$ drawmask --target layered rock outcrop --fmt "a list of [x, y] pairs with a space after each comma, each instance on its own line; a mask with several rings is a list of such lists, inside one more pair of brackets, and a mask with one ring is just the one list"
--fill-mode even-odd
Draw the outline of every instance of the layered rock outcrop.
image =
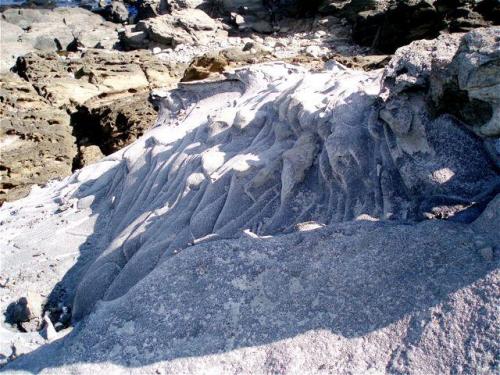
[[72, 170], [73, 159], [76, 154], [75, 140], [70, 125], [70, 117], [65, 111], [55, 108], [46, 100], [39, 96], [32, 85], [14, 74], [0, 75], [0, 137], [1, 141], [0, 174], [1, 178], [0, 187], [0, 202], [18, 199], [28, 194], [33, 184], [43, 184], [52, 179], [69, 175]]
[[84, 52], [59, 54], [55, 52], [32, 52], [18, 59], [15, 68], [18, 75], [11, 73], [0, 75], [1, 97], [0, 110], [2, 114], [2, 190], [0, 200], [11, 200], [20, 198], [29, 192], [31, 185], [44, 184], [52, 179], [68, 176], [72, 170], [113, 152], [132, 142], [154, 124], [158, 113], [148, 98], [150, 90], [158, 87], [171, 88], [180, 78], [184, 69], [183, 65], [164, 61], [145, 51], [127, 53], [89, 49]]
[[126, 53], [115, 51], [103, 51], [99, 49], [89, 49], [83, 52], [62, 56], [56, 53], [30, 53], [20, 58], [16, 64], [16, 72], [22, 77], [33, 84], [39, 93], [56, 107], [74, 108], [94, 98], [102, 99], [106, 97], [129, 95], [141, 91], [159, 87], [170, 87], [174, 85], [183, 71], [184, 65], [161, 60], [148, 51], [141, 51]]
[[[118, 145], [125, 145], [141, 134], [154, 123], [154, 105], [144, 99], [150, 89], [158, 87], [169, 88], [184, 76], [188, 79], [197, 79], [205, 77], [211, 68], [203, 66], [204, 60], [201, 55], [208, 52], [227, 60], [230, 65], [240, 65], [275, 59], [280, 59], [308, 65], [322, 65], [321, 59], [328, 59], [330, 49], [346, 55], [365, 53], [362, 49], [353, 46], [348, 36], [348, 29], [331, 16], [313, 23], [315, 30], [311, 30], [312, 20], [287, 22], [294, 34], [272, 37], [265, 40], [257, 36], [253, 39], [236, 36], [228, 37], [223, 24], [210, 18], [200, 10], [187, 9], [179, 4], [172, 7], [173, 13], [158, 18], [141, 21], [139, 25], [127, 27], [122, 38], [125, 44], [131, 42], [128, 48], [140, 48], [132, 53], [92, 48], [76, 39], [61, 46], [59, 51], [33, 51], [19, 58], [13, 68], [36, 89], [32, 94], [42, 96], [48, 103], [70, 114], [73, 134], [77, 139], [77, 154], [72, 168], [82, 167], [85, 161], [96, 160], [100, 154], [94, 146], [100, 147], [100, 152], [106, 154], [117, 150]], [[6, 11], [3, 18], [11, 20], [8, 24], [16, 29], [16, 22], [28, 30], [17, 30], [24, 35], [41, 27], [47, 10], [33, 9], [27, 10], [19, 9]], [[178, 40], [166, 45], [150, 40], [146, 32], [138, 32], [128, 39], [130, 28], [142, 26], [163, 25], [163, 21], [168, 18], [167, 34], [158, 34], [160, 39], [165, 41], [173, 35], [180, 36]], [[59, 13], [67, 15], [67, 28], [72, 30], [76, 15], [84, 14], [93, 28], [94, 22], [108, 26], [112, 25], [98, 16], [76, 8]], [[7, 45], [7, 50], [19, 45], [19, 36], [14, 32], [15, 44]], [[182, 73], [185, 67], [191, 60], [193, 72]], [[154, 46], [154, 54], [140, 49]], [[110, 125], [111, 118], [118, 122], [119, 126]], [[52, 22], [53, 14], [45, 21]], [[113, 28], [112, 37], [117, 36]]]

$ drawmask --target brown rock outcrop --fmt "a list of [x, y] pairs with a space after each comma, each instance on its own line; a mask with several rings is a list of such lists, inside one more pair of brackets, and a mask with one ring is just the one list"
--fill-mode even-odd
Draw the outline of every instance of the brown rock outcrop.
[[45, 184], [48, 180], [69, 175], [72, 169], [73, 158], [76, 154], [76, 148], [70, 125], [70, 117], [66, 112], [51, 106], [49, 102], [38, 95], [34, 88], [27, 82], [13, 74], [0, 75], [0, 142], [1, 146], [0, 171], [1, 178], [0, 187], [0, 203], [6, 200], [12, 200], [20, 198], [27, 194], [33, 184]]
[[1, 177], [0, 201], [19, 199], [26, 195], [33, 184], [43, 184], [52, 179], [69, 175], [73, 168], [79, 168], [117, 150], [133, 141], [153, 125], [157, 115], [154, 107], [148, 100], [149, 90], [158, 87], [170, 87], [177, 82], [183, 71], [183, 66], [159, 60], [148, 51], [138, 51], [128, 53], [90, 49], [85, 52], [69, 53], [43, 52], [31, 53], [19, 58], [16, 65], [17, 75], [10, 73], [0, 76], [1, 91], [0, 95], [1, 135], [2, 156], [0, 166]]

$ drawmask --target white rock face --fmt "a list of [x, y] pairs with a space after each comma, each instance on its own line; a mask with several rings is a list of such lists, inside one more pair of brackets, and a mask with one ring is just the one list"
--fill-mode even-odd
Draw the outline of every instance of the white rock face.
[[[398, 93], [403, 102], [399, 107], [390, 92], [384, 101], [378, 94], [392, 84], [389, 71], [361, 72], [333, 64], [328, 71], [317, 73], [282, 63], [267, 63], [229, 73], [223, 81], [185, 84], [163, 96], [157, 127], [128, 147], [58, 183], [54, 183], [0, 209], [0, 244], [10, 251], [5, 257], [11, 265], [18, 251], [28, 252], [30, 236], [42, 240], [47, 253], [56, 252], [63, 238], [65, 251], [80, 254], [60, 283], [72, 305], [75, 329], [68, 337], [11, 363], [9, 369], [46, 372], [191, 373], [393, 373], [494, 372], [497, 367], [499, 283], [498, 260], [500, 209], [497, 193], [498, 175], [494, 158], [481, 140], [454, 117], [444, 114], [431, 117], [422, 94], [412, 96], [412, 89]], [[456, 221], [420, 221], [427, 217], [449, 217]]]

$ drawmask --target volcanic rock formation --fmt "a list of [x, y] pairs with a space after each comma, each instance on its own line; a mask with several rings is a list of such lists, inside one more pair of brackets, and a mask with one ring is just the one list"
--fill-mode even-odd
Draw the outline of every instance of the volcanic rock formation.
[[[333, 61], [326, 71], [312, 73], [300, 67], [275, 62], [261, 64], [227, 73], [222, 81], [183, 83], [175, 90], [157, 93], [161, 102], [158, 125], [132, 144], [68, 178], [32, 192], [29, 197], [0, 208], [2, 257], [12, 273], [18, 266], [13, 257], [30, 253], [31, 236], [44, 244], [44, 253], [58, 254], [64, 241], [64, 252], [75, 255], [59, 285], [39, 285], [38, 293], [48, 295], [47, 305], [71, 306], [75, 328], [69, 336], [14, 361], [6, 368], [55, 373], [90, 371], [196, 373], [210, 368], [222, 373], [309, 372], [385, 372], [390, 373], [495, 372], [498, 367], [498, 254], [500, 243], [498, 100], [499, 28], [479, 29], [464, 36], [442, 36], [436, 40], [416, 42], [398, 51], [385, 70], [367, 72], [351, 70]], [[459, 87], [462, 103], [481, 110], [445, 112], [452, 85]], [[2, 292], [17, 298], [25, 286], [21, 282]]]

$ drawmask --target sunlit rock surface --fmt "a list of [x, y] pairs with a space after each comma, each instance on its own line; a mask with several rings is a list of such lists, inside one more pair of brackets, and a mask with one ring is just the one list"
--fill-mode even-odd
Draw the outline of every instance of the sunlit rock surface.
[[[10, 363], [8, 370], [85, 373], [89, 371], [195, 373], [210, 371], [226, 373], [393, 373], [494, 372], [498, 367], [498, 251], [500, 246], [498, 184], [498, 138], [487, 136], [457, 117], [434, 108], [429, 73], [446, 69], [470, 43], [483, 43], [479, 51], [496, 50], [487, 44], [496, 39], [469, 34], [468, 38], [413, 45], [397, 54], [385, 71], [360, 72], [333, 63], [327, 71], [316, 73], [281, 63], [267, 63], [229, 73], [223, 81], [184, 84], [174, 91], [156, 93], [162, 102], [157, 126], [130, 146], [48, 188], [35, 190], [27, 199], [5, 205], [0, 211], [3, 257], [14, 271], [16, 254], [30, 251], [30, 235], [42, 244], [46, 253], [56, 253], [64, 240], [64, 251], [79, 255], [50, 296], [72, 306], [75, 328], [69, 336]], [[435, 53], [441, 42], [450, 50]]]

